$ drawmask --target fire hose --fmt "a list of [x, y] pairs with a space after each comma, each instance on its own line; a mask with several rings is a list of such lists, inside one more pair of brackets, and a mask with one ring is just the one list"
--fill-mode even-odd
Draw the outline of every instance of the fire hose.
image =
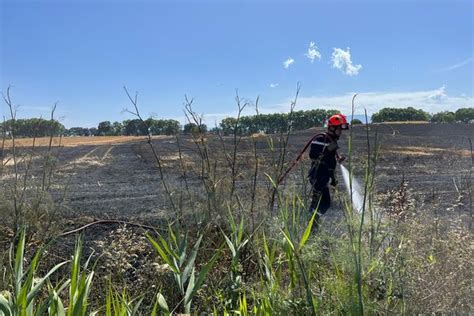
[[318, 136], [317, 134], [316, 136], [314, 136], [310, 139], [302, 150], [297, 157], [290, 165], [283, 175], [279, 178], [277, 185], [279, 185], [285, 178], [288, 174], [296, 165], [302, 157], [304, 153], [311, 144], [315, 137]]
[[[290, 165], [285, 172], [279, 179], [277, 183], [278, 186], [286, 177], [292, 169], [296, 166], [303, 156], [303, 155], [314, 139], [321, 134], [317, 134], [310, 139], [301, 151], [296, 158]], [[340, 163], [345, 160], [345, 157], [340, 157], [336, 152], [336, 158], [339, 163]], [[330, 135], [325, 134], [325, 135], [331, 139]]]

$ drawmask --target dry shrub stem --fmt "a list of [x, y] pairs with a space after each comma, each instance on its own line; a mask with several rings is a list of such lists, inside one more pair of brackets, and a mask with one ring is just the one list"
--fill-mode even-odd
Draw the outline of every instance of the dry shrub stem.
[[[252, 179], [251, 200], [251, 204], [250, 209], [252, 224], [252, 232], [256, 231], [255, 230], [255, 203], [257, 187], [257, 183], [259, 168], [259, 163], [257, 145], [257, 139], [254, 137], [252, 137], [253, 150], [254, 158], [254, 171]], [[255, 103], [255, 107], [257, 118], [259, 117], [258, 102], [259, 104], [259, 97], [257, 97]]]
[[14, 220], [13, 227], [15, 235], [16, 235], [19, 229], [19, 222], [20, 212], [17, 199], [18, 195], [18, 179], [19, 175], [16, 148], [15, 137], [14, 132], [15, 128], [16, 110], [15, 110], [10, 96], [10, 92], [11, 86], [7, 88], [6, 94], [3, 95], [3, 98], [9, 110], [10, 114], [11, 122], [11, 126], [10, 137], [12, 145], [12, 156], [14, 168], [13, 198], [14, 216]]
[[[279, 154], [276, 162], [274, 162], [274, 168], [273, 177], [274, 181], [278, 181], [282, 176], [285, 170], [285, 166], [286, 158], [288, 147], [289, 140], [292, 130], [292, 118], [294, 110], [296, 106], [301, 87], [300, 83], [298, 81], [295, 96], [290, 105], [290, 109], [288, 117], [287, 127], [286, 132], [282, 130], [279, 137]], [[278, 195], [278, 185], [272, 187], [271, 192], [271, 197], [269, 203], [269, 209], [271, 215], [274, 209], [275, 199]]]
[[[236, 180], [236, 178], [239, 172], [239, 165], [237, 162], [237, 154], [238, 150], [242, 137], [242, 133], [239, 133], [239, 125], [242, 112], [248, 104], [247, 102], [242, 104], [242, 99], [239, 97], [237, 89], [236, 94], [235, 100], [238, 108], [237, 119], [236, 119], [233, 131], [232, 156], [231, 158], [227, 157], [232, 178], [231, 178], [230, 201], [232, 201], [234, 195]], [[223, 144], [224, 148], [225, 146], [224, 142]]]
[[[163, 187], [168, 197], [174, 213], [177, 214], [177, 209], [173, 200], [172, 194], [164, 177], [164, 175], [161, 161], [153, 144], [151, 135], [149, 132], [146, 138], [155, 160], [156, 164], [157, 165]], [[138, 91], [132, 99], [132, 97], [124, 85], [124, 89], [128, 98], [132, 104], [134, 108], [135, 112], [131, 111], [127, 109], [125, 111], [137, 117], [149, 131], [149, 128], [145, 121], [140, 114], [138, 107]]]
[[[38, 185], [34, 180], [34, 159], [37, 154], [36, 143], [36, 128], [33, 136], [32, 145], [26, 153], [18, 153], [16, 143], [16, 110], [11, 98], [10, 91], [11, 87], [8, 87], [6, 92], [3, 96], [4, 101], [10, 111], [9, 131], [7, 131], [7, 125], [4, 117], [2, 144], [2, 176], [5, 171], [5, 166], [11, 160], [13, 163], [13, 183], [6, 180], [5, 184], [12, 193], [5, 199], [5, 203], [7, 214], [7, 218], [11, 216], [14, 236], [18, 233], [20, 228], [26, 225], [36, 225], [39, 239], [43, 241], [49, 233], [52, 226], [52, 222], [58, 220], [57, 213], [62, 203], [54, 203], [51, 198], [50, 193], [57, 160], [60, 152], [61, 143], [59, 141], [57, 156], [53, 156], [53, 145], [54, 129], [49, 132], [49, 143], [46, 152], [42, 154], [43, 158], [43, 163], [41, 169], [40, 183]], [[11, 157], [4, 161], [5, 147], [5, 141], [8, 134], [11, 140]], [[54, 121], [54, 115], [57, 104], [55, 103], [51, 111], [50, 121]], [[13, 203], [11, 212], [8, 202], [11, 199]], [[65, 196], [65, 190], [62, 195]]]
[[219, 181], [217, 178], [217, 157], [212, 165], [207, 139], [205, 137], [205, 131], [202, 130], [203, 124], [203, 118], [193, 110], [193, 104], [194, 100], [185, 96], [185, 115], [189, 123], [194, 123], [197, 127], [197, 131], [192, 131], [191, 136], [200, 156], [201, 168], [201, 172], [200, 177], [206, 192], [207, 200], [207, 211], [206, 216], [210, 219], [213, 212], [217, 212], [218, 208], [217, 195], [217, 184]]

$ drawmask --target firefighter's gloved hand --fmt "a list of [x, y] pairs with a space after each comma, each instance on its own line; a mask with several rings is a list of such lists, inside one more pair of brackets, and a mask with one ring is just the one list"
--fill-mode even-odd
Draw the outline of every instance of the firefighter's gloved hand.
[[330, 185], [334, 187], [336, 187], [338, 183], [338, 182], [335, 177], [332, 177], [331, 180]]
[[338, 158], [338, 162], [341, 163], [345, 161], [346, 159], [346, 157], [342, 155], [341, 154]]

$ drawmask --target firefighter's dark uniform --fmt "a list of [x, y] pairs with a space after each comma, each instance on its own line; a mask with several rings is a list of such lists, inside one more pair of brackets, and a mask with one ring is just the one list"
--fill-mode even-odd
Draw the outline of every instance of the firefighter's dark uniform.
[[310, 207], [311, 214], [318, 208], [318, 217], [327, 211], [331, 204], [331, 199], [328, 185], [330, 183], [334, 185], [336, 182], [334, 173], [335, 171], [337, 160], [337, 152], [338, 146], [337, 141], [337, 137], [326, 133], [322, 133], [315, 136], [312, 140], [309, 155], [312, 161], [312, 164], [308, 176], [310, 182], [312, 186], [312, 199]]

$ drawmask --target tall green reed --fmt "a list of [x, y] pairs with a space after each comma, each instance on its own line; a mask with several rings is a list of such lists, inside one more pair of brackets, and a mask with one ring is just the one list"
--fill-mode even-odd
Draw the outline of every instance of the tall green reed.
[[159, 235], [157, 240], [147, 233], [148, 239], [158, 254], [173, 273], [175, 283], [181, 296], [182, 310], [186, 313], [191, 313], [192, 301], [195, 296], [204, 283], [206, 277], [217, 260], [219, 256], [219, 251], [216, 251], [208, 263], [204, 265], [196, 277], [196, 269], [195, 262], [203, 236], [199, 235], [190, 252], [188, 252], [189, 242], [187, 232], [182, 237], [180, 231], [175, 231], [171, 225], [169, 225], [168, 232], [168, 240]]

